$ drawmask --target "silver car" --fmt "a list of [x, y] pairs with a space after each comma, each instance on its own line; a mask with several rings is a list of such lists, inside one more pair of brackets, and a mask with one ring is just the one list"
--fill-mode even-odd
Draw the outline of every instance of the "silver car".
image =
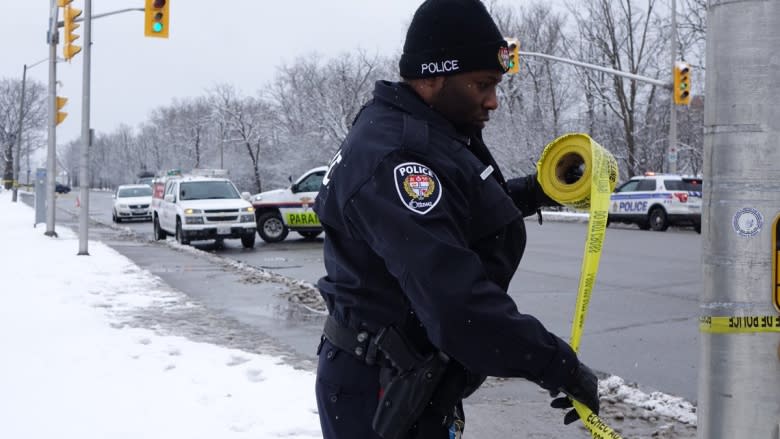
[[143, 184], [135, 185], [122, 185], [118, 187], [116, 192], [113, 196], [112, 221], [119, 223], [126, 219], [138, 219], [151, 220], [151, 211], [150, 206], [152, 198], [152, 189], [149, 185]]

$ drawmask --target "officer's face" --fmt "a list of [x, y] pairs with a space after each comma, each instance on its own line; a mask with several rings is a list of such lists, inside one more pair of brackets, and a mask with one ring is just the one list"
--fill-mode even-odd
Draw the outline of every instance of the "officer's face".
[[481, 129], [489, 119], [489, 112], [498, 108], [498, 103], [496, 95], [496, 88], [502, 78], [502, 72], [486, 70], [482, 71], [469, 72], [445, 77], [441, 87], [431, 100], [431, 105], [446, 118], [457, 126], [475, 127]]

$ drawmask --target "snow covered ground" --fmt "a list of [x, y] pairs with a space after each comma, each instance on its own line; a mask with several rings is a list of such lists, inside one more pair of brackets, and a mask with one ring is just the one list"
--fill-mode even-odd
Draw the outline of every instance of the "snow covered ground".
[[148, 306], [194, 306], [163, 287], [153, 276], [140, 270], [125, 257], [98, 242], [89, 242], [90, 256], [78, 256], [78, 237], [65, 227], [57, 228], [57, 240], [44, 236], [45, 224], [33, 229], [33, 210], [21, 203], [11, 204], [8, 192], [0, 193], [0, 280], [0, 352], [0, 437], [33, 439], [178, 438], [321, 438], [314, 394], [314, 374], [284, 365], [280, 359], [191, 341], [178, 337], [156, 335], [153, 330], [125, 327], [116, 315]]
[[[309, 439], [321, 437], [314, 395], [314, 374], [288, 366], [282, 358], [245, 352], [158, 333], [126, 324], [123, 317], [152, 307], [166, 309], [200, 306], [181, 293], [169, 290], [159, 279], [100, 242], [89, 242], [90, 256], [78, 256], [78, 237], [66, 227], [57, 228], [58, 238], [44, 237], [45, 225], [32, 228], [34, 211], [24, 203], [10, 203], [10, 193], [0, 191], [0, 340], [0, 437], [33, 439], [176, 438], [225, 438], [232, 437]], [[658, 393], [646, 394], [617, 377], [609, 377], [599, 383], [606, 412], [631, 417], [626, 407], [639, 408], [644, 419], [655, 417], [671, 420], [689, 428], [695, 425], [695, 407], [682, 399]]]

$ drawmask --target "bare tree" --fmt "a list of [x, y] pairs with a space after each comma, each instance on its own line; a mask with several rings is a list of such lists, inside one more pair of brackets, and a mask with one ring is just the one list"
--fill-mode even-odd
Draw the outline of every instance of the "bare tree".
[[219, 85], [213, 89], [210, 99], [218, 118], [223, 121], [228, 128], [229, 136], [227, 143], [240, 145], [245, 151], [250, 160], [256, 193], [262, 191], [262, 181], [260, 173], [260, 164], [262, 148], [267, 145], [270, 109], [268, 104], [256, 97], [243, 96], [233, 87], [229, 85]]
[[[25, 104], [20, 113], [22, 83], [17, 79], [0, 79], [0, 158], [2, 162], [4, 171], [2, 180], [6, 189], [10, 188], [14, 179], [13, 175], [14, 149], [19, 148], [21, 154], [20, 144], [24, 141], [25, 136], [30, 136], [44, 128], [46, 114], [45, 99], [45, 89], [41, 83], [34, 81], [27, 81], [25, 85]], [[22, 135], [20, 139], [18, 133], [20, 116], [22, 120]]]
[[[660, 57], [664, 52], [664, 37], [658, 30], [662, 28], [662, 19], [655, 11], [656, 0], [586, 0], [569, 7], [577, 22], [578, 36], [583, 44], [575, 47], [588, 47], [594, 49], [585, 53], [605, 62], [611, 68], [658, 79], [662, 70], [659, 66]], [[624, 163], [628, 176], [635, 175], [644, 166], [655, 166], [647, 162], [647, 154], [639, 154], [639, 149], [653, 146], [658, 129], [652, 130], [647, 116], [663, 110], [663, 106], [653, 106], [656, 99], [656, 86], [641, 85], [636, 81], [613, 75], [606, 84], [604, 77], [591, 71], [582, 71], [582, 75], [590, 84], [589, 92], [595, 92], [595, 98], [621, 123], [621, 139], [609, 139], [617, 145], [607, 145], [618, 151], [617, 155]]]
[[281, 152], [278, 156], [270, 158], [267, 168], [273, 168], [273, 161], [281, 159], [285, 163], [275, 163], [274, 178], [292, 172], [298, 173], [312, 166], [325, 164], [347, 135], [353, 121], [360, 109], [370, 98], [376, 81], [396, 76], [397, 59], [370, 56], [361, 50], [354, 54], [343, 54], [333, 59], [322, 62], [319, 56], [310, 56], [298, 59], [292, 64], [279, 67], [275, 80], [264, 90], [276, 119], [272, 127], [270, 144]]
[[[494, 116], [494, 124], [486, 131], [488, 139], [497, 143], [493, 148], [497, 160], [511, 173], [532, 172], [534, 164], [546, 144], [561, 134], [565, 127], [564, 119], [568, 108], [572, 106], [573, 95], [570, 75], [565, 65], [537, 58], [520, 56], [520, 73], [516, 75], [505, 75], [499, 87], [500, 108]], [[554, 12], [550, 5], [542, 2], [529, 3], [525, 8], [511, 8], [494, 1], [489, 4], [490, 11], [504, 35], [519, 38], [522, 51], [542, 53], [561, 56], [564, 52], [564, 30], [565, 20], [561, 14]]]

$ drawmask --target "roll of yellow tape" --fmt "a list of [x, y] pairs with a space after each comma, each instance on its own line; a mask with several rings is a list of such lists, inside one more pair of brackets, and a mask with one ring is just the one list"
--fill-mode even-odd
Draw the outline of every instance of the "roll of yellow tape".
[[[547, 195], [562, 205], [579, 209], [589, 209], [588, 228], [576, 303], [573, 317], [570, 344], [574, 352], [578, 351], [593, 287], [596, 280], [603, 242], [605, 235], [610, 195], [616, 184], [618, 173], [617, 163], [611, 154], [586, 134], [572, 133], [560, 137], [546, 146], [537, 165], [537, 180]], [[586, 406], [573, 399], [573, 404], [581, 419], [590, 432], [593, 439], [620, 439], [620, 435], [613, 430]], [[582, 166], [582, 176], [574, 181], [567, 181], [566, 171], [574, 166]]]
[[[592, 182], [597, 183], [599, 192], [611, 193], [614, 189], [618, 176], [617, 164], [610, 152], [596, 142], [586, 134], [580, 133], [571, 133], [562, 136], [548, 144], [543, 151], [541, 158], [537, 163], [537, 179], [544, 191], [548, 196], [562, 205], [577, 209], [586, 209], [590, 207], [593, 189]], [[583, 176], [577, 180], [570, 183], [565, 180], [565, 173], [568, 168], [576, 165], [584, 165]], [[594, 171], [597, 175], [594, 182]]]

